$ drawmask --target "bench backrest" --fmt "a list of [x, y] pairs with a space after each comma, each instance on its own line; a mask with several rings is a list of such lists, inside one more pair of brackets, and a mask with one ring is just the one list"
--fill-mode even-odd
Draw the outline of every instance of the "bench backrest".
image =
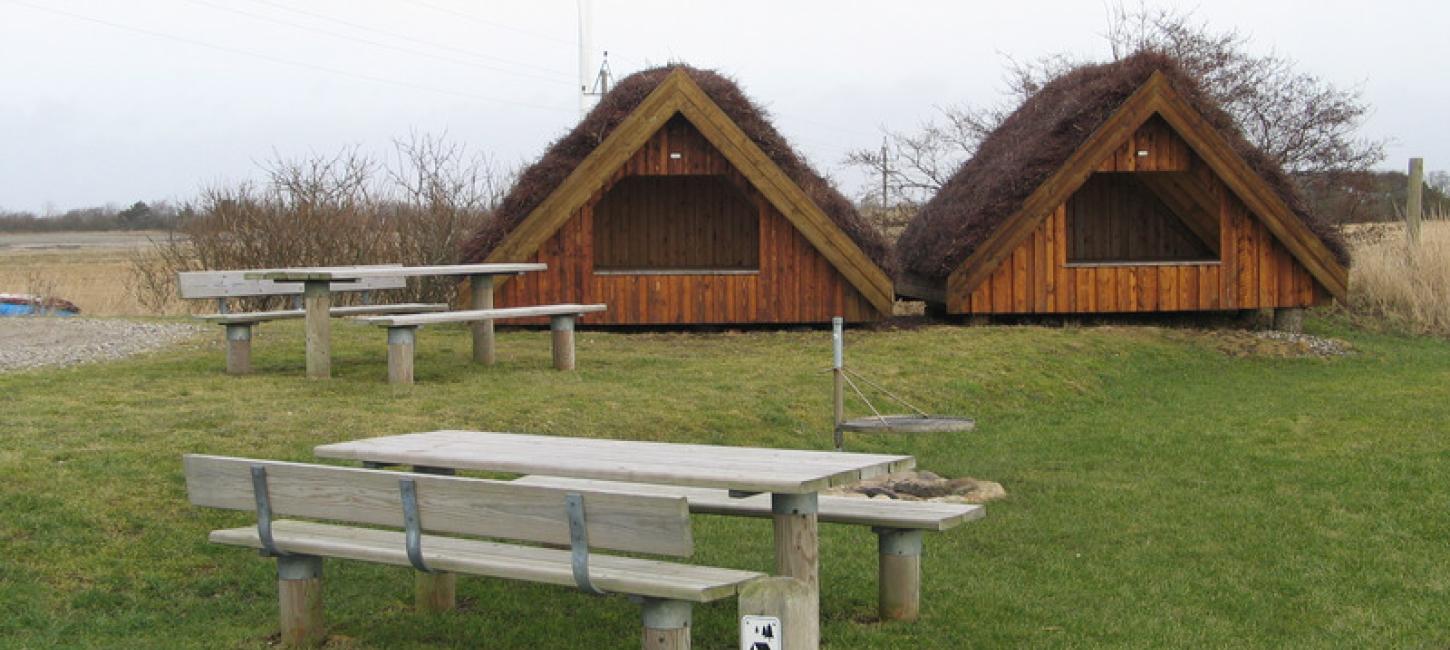
[[300, 517], [402, 528], [405, 524], [399, 480], [413, 479], [421, 527], [424, 532], [468, 535], [569, 546], [571, 539], [565, 496], [576, 493], [582, 497], [589, 547], [683, 557], [692, 554], [693, 542], [686, 499], [679, 497], [662, 497], [520, 485], [506, 481], [190, 454], [183, 456], [189, 499], [196, 506], [249, 511], [257, 510], [251, 468], [255, 465], [265, 468], [267, 496], [273, 516]]
[[[227, 298], [284, 295], [302, 295], [304, 285], [300, 282], [279, 282], [244, 278], [245, 274], [268, 271], [273, 269], [180, 272], [177, 277], [180, 296], [185, 299]], [[335, 282], [330, 285], [331, 291], [338, 292], [398, 289], [406, 287], [406, 277], [400, 276], [365, 277], [353, 282]], [[334, 270], [340, 268], [389, 268], [402, 267], [401, 263], [350, 267], [317, 267], [321, 270]]]

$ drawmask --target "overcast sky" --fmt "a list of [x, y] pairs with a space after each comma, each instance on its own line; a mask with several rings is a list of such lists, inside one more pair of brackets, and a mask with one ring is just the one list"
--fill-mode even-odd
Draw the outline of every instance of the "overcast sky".
[[[202, 186], [252, 178], [270, 157], [334, 152], [349, 145], [379, 153], [410, 132], [441, 133], [513, 165], [531, 160], [578, 119], [576, 0], [0, 0], [0, 209], [41, 211], [152, 199], [188, 199]], [[879, 146], [881, 126], [905, 130], [931, 117], [937, 105], [1000, 102], [1005, 54], [1024, 59], [1061, 51], [1104, 58], [1105, 3], [1090, 1], [971, 2], [631, 1], [594, 0], [593, 41], [620, 77], [643, 66], [677, 60], [724, 71], [774, 114], [778, 128], [818, 167], [855, 196], [866, 180], [840, 163], [849, 148]], [[1198, 15], [1217, 28], [1237, 27], [1251, 34], [1256, 44], [1294, 57], [1303, 69], [1345, 86], [1361, 85], [1374, 110], [1364, 135], [1391, 140], [1386, 167], [1402, 168], [1408, 156], [1424, 156], [1428, 169], [1450, 169], [1450, 81], [1443, 69], [1450, 60], [1450, 5], [1434, 2], [1216, 0], [1199, 7]]]

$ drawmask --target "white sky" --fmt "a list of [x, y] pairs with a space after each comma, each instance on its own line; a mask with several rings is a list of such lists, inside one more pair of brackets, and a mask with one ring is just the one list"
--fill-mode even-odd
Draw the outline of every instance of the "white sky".
[[[531, 160], [577, 120], [577, 29], [575, 0], [0, 0], [0, 208], [39, 211], [140, 200], [188, 198], [204, 185], [256, 177], [259, 163], [273, 156], [331, 152], [353, 145], [378, 154], [409, 132], [441, 133], [513, 165]], [[840, 164], [847, 149], [880, 145], [879, 126], [906, 130], [933, 115], [935, 105], [999, 102], [1005, 54], [1024, 59], [1064, 51], [1104, 58], [1105, 2], [1057, 0], [1018, 2], [891, 2], [735, 0], [716, 2], [594, 0], [594, 50], [607, 50], [618, 77], [650, 64], [679, 60], [729, 73], [774, 114], [778, 128], [815, 164], [855, 196], [867, 180]], [[1402, 168], [1410, 155], [1424, 156], [1429, 169], [1450, 169], [1450, 84], [1442, 69], [1450, 59], [1450, 5], [1434, 2], [1216, 0], [1196, 10], [1212, 26], [1247, 30], [1259, 46], [1291, 55], [1305, 69], [1340, 85], [1361, 85], [1375, 109], [1364, 135], [1392, 139], [1386, 167]]]

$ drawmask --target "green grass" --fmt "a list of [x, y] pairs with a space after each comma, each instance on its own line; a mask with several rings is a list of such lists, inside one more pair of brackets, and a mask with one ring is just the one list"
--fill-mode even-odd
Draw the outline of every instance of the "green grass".
[[[1450, 504], [1450, 346], [1441, 340], [1366, 333], [1319, 319], [1312, 330], [1350, 340], [1358, 353], [1337, 359], [1233, 358], [1220, 351], [1212, 336], [1150, 328], [927, 328], [913, 331], [849, 332], [849, 363], [938, 412], [973, 415], [980, 428], [962, 435], [851, 436], [851, 450], [913, 453], [924, 469], [1001, 481], [1010, 498], [989, 505], [987, 519], [927, 539], [921, 622], [883, 625], [874, 621], [875, 540], [868, 530], [828, 525], [822, 529], [823, 634], [828, 648], [1072, 647], [1432, 647], [1450, 645]], [[124, 362], [0, 376], [0, 645], [7, 647], [265, 647], [276, 630], [273, 564], [245, 550], [207, 544], [207, 530], [250, 522], [245, 513], [207, 511], [187, 506], [178, 457], [185, 451], [305, 460], [316, 443], [439, 428], [487, 429], [622, 438], [807, 448], [829, 447], [829, 335], [819, 331], [730, 334], [580, 334], [577, 374], [549, 371], [547, 332], [506, 332], [500, 336], [501, 365], [487, 370], [468, 364], [468, 336], [459, 328], [421, 331], [417, 387], [397, 393], [384, 382], [384, 336], [371, 328], [337, 324], [334, 381], [304, 380], [299, 323], [259, 327], [253, 377], [224, 377], [218, 333], [188, 348]], [[336, 647], [637, 648], [637, 607], [620, 598], [592, 598], [564, 589], [480, 579], [460, 579], [461, 613], [429, 617], [411, 612], [411, 579], [407, 569], [329, 562], [326, 608]], [[768, 571], [772, 560], [767, 521], [698, 517], [696, 562]], [[696, 647], [733, 648], [734, 603], [696, 608]]]

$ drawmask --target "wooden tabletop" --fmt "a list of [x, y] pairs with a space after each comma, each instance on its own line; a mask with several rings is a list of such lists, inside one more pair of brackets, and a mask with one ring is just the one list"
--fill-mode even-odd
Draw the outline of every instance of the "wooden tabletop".
[[305, 268], [270, 270], [247, 273], [245, 278], [278, 281], [350, 281], [378, 277], [407, 277], [461, 275], [504, 275], [547, 270], [547, 265], [542, 263], [492, 263], [483, 264], [389, 267], [359, 267]]
[[751, 492], [809, 493], [915, 467], [915, 459], [910, 456], [668, 443], [449, 430], [388, 436], [318, 446], [313, 450], [318, 457], [408, 465], [718, 488]]

